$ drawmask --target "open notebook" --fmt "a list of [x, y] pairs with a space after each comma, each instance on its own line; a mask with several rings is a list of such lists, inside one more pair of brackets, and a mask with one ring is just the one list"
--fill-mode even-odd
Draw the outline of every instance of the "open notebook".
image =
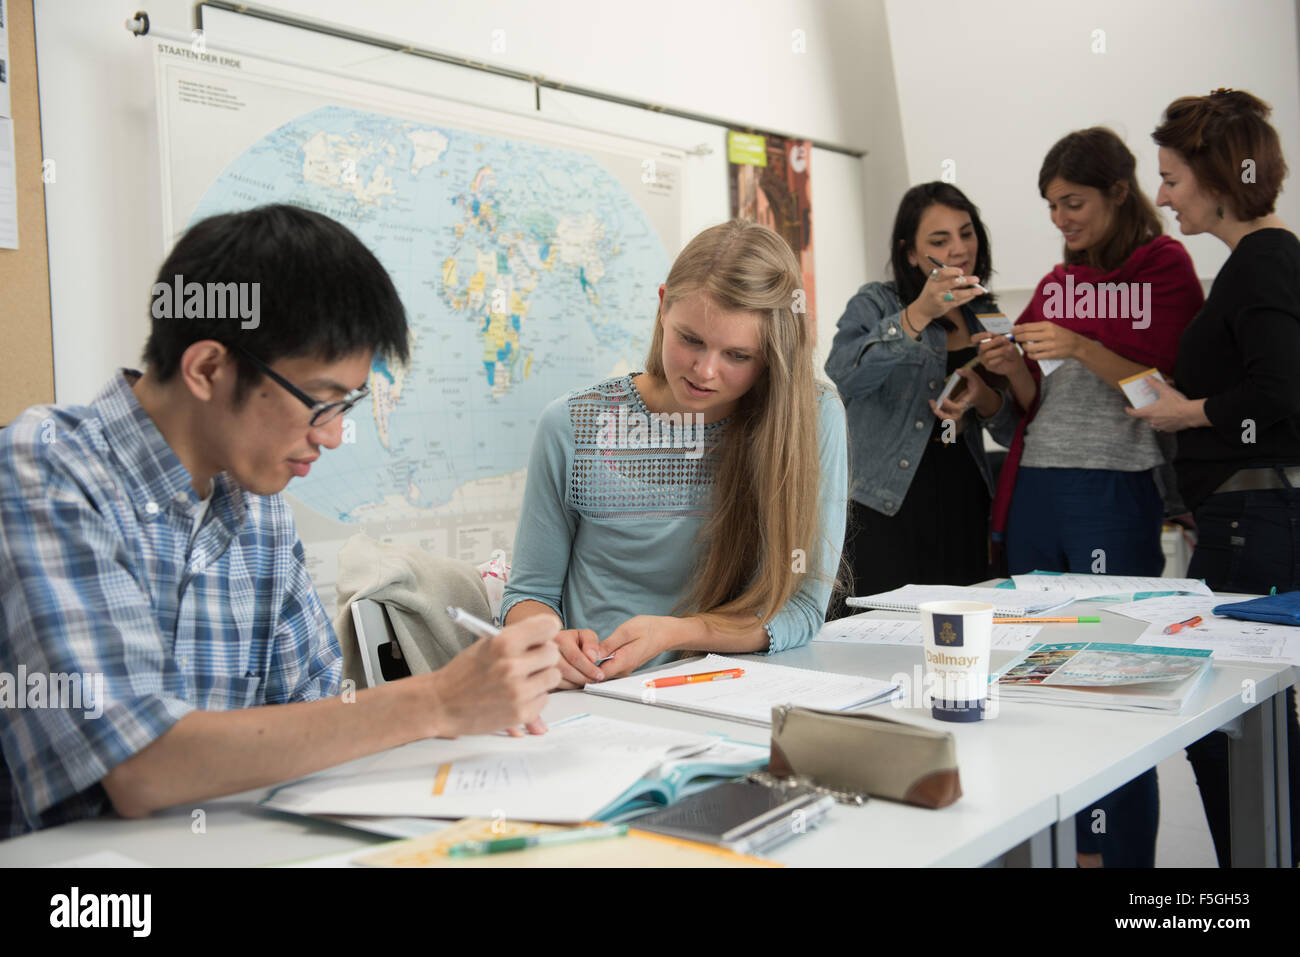
[[[589, 693], [761, 725], [769, 725], [772, 707], [790, 704], [826, 710], [846, 710], [892, 698], [899, 689], [899, 685], [867, 677], [816, 671], [731, 658], [710, 654], [703, 658], [695, 658], [661, 669], [598, 683], [587, 684], [584, 690]], [[740, 678], [663, 688], [648, 688], [644, 683], [650, 679], [723, 670], [740, 667], [746, 673]]]
[[661, 807], [711, 779], [740, 776], [767, 763], [768, 749], [709, 735], [666, 729], [587, 714], [556, 723], [545, 735], [514, 738], [502, 735], [475, 735], [454, 739], [426, 739], [352, 761], [275, 789], [261, 803], [268, 808], [305, 815], [450, 818], [495, 817], [534, 821], [575, 822], [616, 815], [627, 820], [630, 811]]

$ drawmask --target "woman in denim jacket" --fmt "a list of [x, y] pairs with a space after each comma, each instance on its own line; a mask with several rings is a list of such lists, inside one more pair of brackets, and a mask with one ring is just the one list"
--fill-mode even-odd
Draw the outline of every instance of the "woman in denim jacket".
[[[935, 181], [910, 188], [899, 205], [891, 240], [891, 267], [896, 281], [868, 283], [848, 302], [824, 369], [839, 390], [846, 409], [849, 439], [850, 497], [844, 556], [852, 576], [852, 594], [870, 594], [912, 583], [972, 584], [987, 577], [989, 505], [994, 485], [979, 425], [1005, 445], [1013, 433], [1019, 416], [1000, 379], [961, 366], [976, 355], [976, 343], [991, 337], [979, 317], [997, 313], [993, 298], [979, 283], [991, 273], [990, 243], [976, 207], [953, 185]], [[934, 404], [953, 370], [965, 381], [941, 407]]]

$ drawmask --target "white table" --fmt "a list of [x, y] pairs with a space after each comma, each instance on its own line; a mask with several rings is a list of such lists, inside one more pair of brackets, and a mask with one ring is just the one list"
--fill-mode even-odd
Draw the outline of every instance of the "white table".
[[[972, 725], [933, 721], [926, 709], [877, 705], [872, 711], [953, 732], [955, 736], [964, 796], [950, 808], [934, 811], [874, 799], [862, 808], [836, 806], [823, 826], [775, 850], [773, 858], [794, 866], [978, 866], [993, 862], [1071, 866], [1074, 861], [1073, 814], [1217, 727], [1240, 718], [1240, 738], [1233, 743], [1234, 863], [1276, 866], [1279, 848], [1289, 846], [1285, 737], [1282, 692], [1297, 679], [1296, 669], [1284, 666], [1219, 664], [1187, 716], [1163, 716], [1001, 701], [998, 717]], [[195, 833], [193, 807], [181, 807], [138, 822], [104, 818], [73, 823], [0, 843], [0, 865], [35, 867], [110, 849], [147, 864], [173, 866], [251, 866], [358, 850], [384, 839], [331, 824], [257, 809], [258, 791], [203, 803], [204, 833]], [[687, 730], [723, 732], [739, 740], [767, 743], [769, 729], [573, 692], [555, 693], [544, 715], [550, 721], [585, 712]], [[788, 665], [890, 678], [898, 672], [911, 676], [922, 660], [920, 648], [817, 643], [766, 660]], [[1145, 625], [1104, 611], [1102, 625], [1049, 625], [1038, 634], [1037, 641], [1097, 640], [1132, 641]], [[1253, 690], [1253, 702], [1242, 695], [1243, 683]], [[1011, 657], [995, 651], [995, 666]], [[1080, 606], [1076, 613], [1094, 613], [1095, 606]]]
[[[1051, 824], [1022, 838], [1029, 846], [1015, 849], [1011, 861], [1039, 866], [1074, 866], [1074, 815], [1123, 784], [1219, 727], [1231, 724], [1237, 737], [1230, 739], [1233, 854], [1233, 866], [1275, 866], [1290, 855], [1284, 689], [1300, 680], [1300, 670], [1286, 665], [1216, 663], [1211, 679], [1199, 690], [1187, 714], [1179, 716], [1065, 707], [1023, 702], [1001, 702], [998, 717], [975, 724], [939, 723], [924, 709], [896, 710], [892, 704], [878, 705], [870, 710], [954, 733], [965, 796], [951, 809], [920, 814], [945, 815], [969, 802], [988, 812], [983, 821], [991, 824], [997, 817], [988, 801], [1014, 801], [1007, 792], [1038, 796], [1045, 790], [1055, 797]], [[920, 648], [816, 642], [781, 656], [781, 664], [888, 678], [897, 673], [912, 675], [921, 662]], [[1146, 624], [1104, 610], [1105, 604], [1076, 604], [1050, 613], [1056, 617], [1102, 614], [1101, 625], [1046, 625], [1033, 640], [1040, 643], [1091, 640], [1131, 643], [1146, 629]], [[986, 855], [992, 841], [953, 847], [949, 855], [930, 861], [939, 864], [981, 864], [1014, 846]], [[1015, 832], [1031, 818], [1027, 816], [1000, 822]], [[1013, 653], [993, 651], [994, 667], [1009, 661]], [[874, 613], [882, 617], [908, 617], [894, 613]]]

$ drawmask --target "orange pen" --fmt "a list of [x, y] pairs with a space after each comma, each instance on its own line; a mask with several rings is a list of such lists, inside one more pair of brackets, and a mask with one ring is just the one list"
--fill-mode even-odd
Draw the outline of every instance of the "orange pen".
[[1163, 634], [1174, 634], [1185, 628], [1194, 628], [1202, 623], [1202, 616], [1195, 616], [1195, 617], [1179, 622], [1170, 625], [1163, 629]]
[[744, 670], [738, 668], [719, 671], [675, 676], [645, 681], [644, 685], [648, 687], [659, 688], [669, 687], [691, 683], [704, 682], [737, 678], [744, 674]]

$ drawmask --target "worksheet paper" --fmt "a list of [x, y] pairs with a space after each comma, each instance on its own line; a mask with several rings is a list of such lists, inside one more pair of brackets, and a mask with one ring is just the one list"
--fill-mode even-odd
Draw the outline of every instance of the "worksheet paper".
[[1162, 634], [1165, 624], [1157, 622], [1150, 625], [1136, 643], [1160, 647], [1178, 647], [1208, 649], [1215, 660], [1253, 662], [1258, 663], [1300, 665], [1300, 627], [1242, 620], [1225, 617], [1210, 617], [1207, 612], [1202, 624], [1195, 627], [1185, 627], [1175, 634]]
[[301, 814], [396, 816], [457, 818], [481, 816], [552, 822], [582, 821], [591, 817], [666, 760], [706, 751], [718, 740], [713, 736], [653, 727], [584, 714], [552, 726], [548, 734], [515, 738], [502, 735], [472, 735], [453, 740], [426, 739], [340, 765], [317, 775], [278, 788], [262, 802], [266, 807]]
[[8, 0], [0, 0], [0, 117], [12, 117], [11, 104], [12, 62], [9, 51], [8, 35]]
[[1232, 599], [1219, 596], [1185, 595], [1169, 595], [1149, 598], [1127, 603], [1108, 605], [1105, 610], [1151, 624], [1158, 624], [1162, 627], [1198, 616], [1208, 620], [1213, 616], [1212, 609], [1221, 604], [1230, 603]]
[[1213, 593], [1203, 581], [1185, 578], [1171, 578], [1067, 573], [1063, 574], [1024, 574], [1011, 576], [1017, 591], [1035, 591], [1075, 595], [1075, 600], [1110, 594], [1125, 594], [1141, 592], [1162, 592], [1179, 591], [1213, 597]]
[[[924, 640], [924, 623], [917, 620], [891, 620], [859, 615], [827, 622], [813, 641], [869, 644], [921, 646]], [[991, 643], [992, 650], [1021, 651], [1026, 650], [1041, 629], [1041, 625], [1011, 624], [994, 624], [992, 628]]]
[[0, 248], [11, 249], [18, 249], [18, 222], [16, 176], [16, 164], [13, 125], [12, 119], [0, 117]]
[[[897, 685], [871, 678], [789, 667], [736, 659], [711, 654], [666, 668], [585, 686], [585, 692], [760, 725], [770, 725], [772, 707], [789, 704], [828, 710], [847, 710], [861, 705], [891, 699], [898, 689]], [[649, 679], [727, 670], [733, 668], [744, 669], [743, 677], [662, 688], [647, 687], [645, 683]]]

